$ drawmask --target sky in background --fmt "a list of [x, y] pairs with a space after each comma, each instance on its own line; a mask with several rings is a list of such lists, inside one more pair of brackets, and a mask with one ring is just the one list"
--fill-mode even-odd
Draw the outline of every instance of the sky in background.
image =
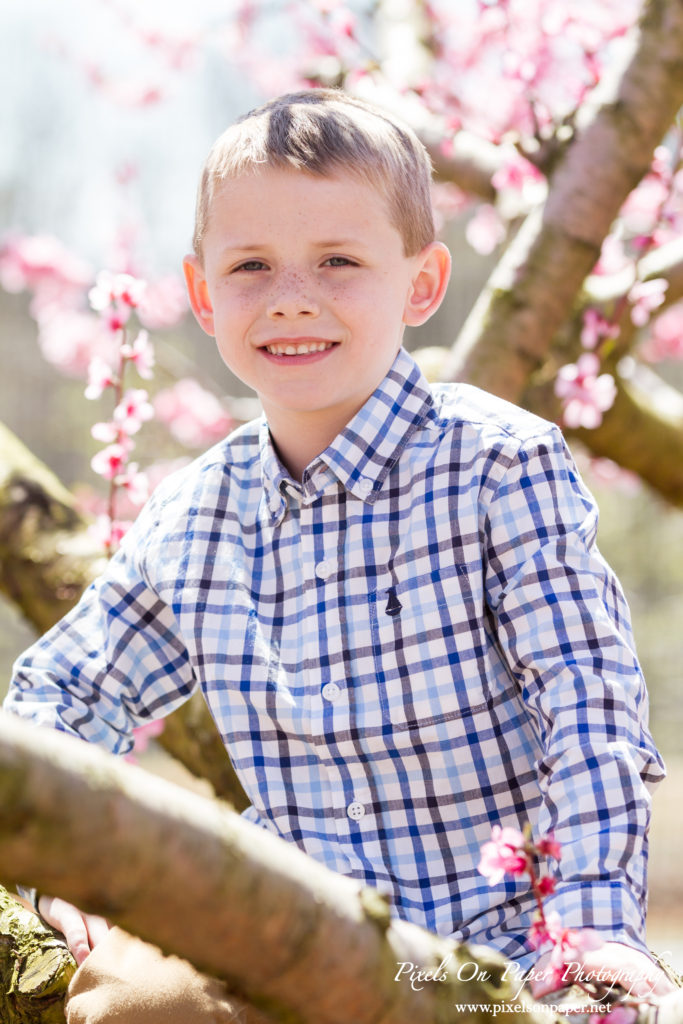
[[[117, 229], [142, 210], [147, 229], [139, 241], [140, 249], [154, 270], [176, 270], [191, 236], [195, 188], [201, 164], [213, 139], [234, 117], [262, 99], [260, 93], [230, 61], [224, 29], [225, 14], [236, 9], [233, 0], [146, 0], [136, 3], [125, 0], [4, 0], [0, 7], [0, 235], [9, 230], [53, 233], [96, 265], [107, 260]], [[206, 33], [204, 45], [182, 70], [168, 72], [152, 47], [142, 44], [137, 33], [144, 28], [159, 28], [179, 40], [198, 31]], [[109, 87], [124, 101], [115, 102], [88, 77], [90, 67], [113, 79]], [[162, 103], [137, 105], [132, 98], [161, 84], [166, 92]], [[125, 189], [116, 181], [117, 172], [130, 177]], [[126, 12], [134, 12], [132, 24], [126, 22]]]

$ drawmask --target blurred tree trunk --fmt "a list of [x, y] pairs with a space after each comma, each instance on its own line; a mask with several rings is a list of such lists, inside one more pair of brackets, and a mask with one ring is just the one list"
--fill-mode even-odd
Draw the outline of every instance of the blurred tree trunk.
[[[104, 556], [88, 535], [87, 524], [76, 508], [72, 497], [58, 480], [7, 428], [0, 424], [0, 590], [15, 604], [40, 634], [50, 628], [76, 603], [85, 588], [105, 564]], [[240, 811], [248, 803], [204, 700], [198, 693], [189, 702], [168, 718], [159, 742], [194, 774], [209, 781], [218, 796], [231, 802]]]
[[75, 508], [73, 498], [58, 480], [7, 428], [0, 424], [0, 589], [20, 610], [39, 632], [45, 631], [68, 611], [104, 564], [102, 553], [88, 537], [86, 524]]

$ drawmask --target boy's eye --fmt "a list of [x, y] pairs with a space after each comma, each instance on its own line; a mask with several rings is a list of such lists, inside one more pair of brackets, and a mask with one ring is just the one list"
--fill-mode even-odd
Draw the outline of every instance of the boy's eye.
[[257, 259], [251, 259], [253, 260], [248, 260], [240, 264], [234, 268], [233, 272], [242, 271], [259, 271], [267, 268], [266, 264], [262, 261]]
[[325, 265], [328, 265], [333, 267], [352, 266], [356, 266], [355, 262], [345, 257], [339, 256], [332, 256], [325, 261]]

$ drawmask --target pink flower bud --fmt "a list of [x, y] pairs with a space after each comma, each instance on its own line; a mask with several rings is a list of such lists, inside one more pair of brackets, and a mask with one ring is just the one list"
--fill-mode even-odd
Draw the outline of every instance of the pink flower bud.
[[492, 830], [492, 840], [484, 844], [481, 851], [481, 857], [478, 867], [479, 872], [489, 879], [489, 885], [496, 885], [506, 873], [515, 875], [522, 874], [526, 871], [529, 865], [529, 858], [525, 851], [525, 839], [521, 832], [516, 829], [508, 827], [502, 828], [496, 825]]

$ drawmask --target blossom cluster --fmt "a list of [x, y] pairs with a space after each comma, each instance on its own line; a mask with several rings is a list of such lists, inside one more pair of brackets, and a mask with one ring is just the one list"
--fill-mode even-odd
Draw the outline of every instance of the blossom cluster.
[[520, 876], [527, 875], [537, 904], [537, 910], [528, 933], [527, 941], [532, 950], [546, 953], [542, 973], [537, 976], [543, 979], [544, 994], [555, 993], [573, 983], [586, 990], [596, 1003], [596, 1012], [589, 1017], [589, 1024], [609, 1020], [609, 1024], [633, 1024], [638, 1014], [625, 995], [620, 1000], [613, 998], [609, 1013], [599, 1012], [600, 1001], [613, 994], [613, 986], [595, 982], [588, 985], [578, 977], [573, 969], [582, 962], [583, 955], [602, 946], [604, 942], [595, 931], [589, 928], [575, 929], [565, 927], [556, 911], [546, 912], [543, 900], [555, 891], [555, 880], [552, 875], [539, 873], [539, 861], [549, 857], [559, 863], [561, 856], [561, 845], [552, 834], [534, 840], [528, 824], [523, 832], [513, 827], [496, 825], [492, 830], [491, 840], [483, 845], [478, 869], [488, 880], [490, 885], [498, 885], [505, 875]]
[[621, 209], [616, 230], [606, 239], [595, 272], [596, 276], [628, 274], [632, 282], [618, 301], [613, 301], [610, 315], [592, 305], [583, 310], [580, 340], [584, 350], [575, 363], [566, 364], [559, 369], [555, 383], [555, 394], [561, 399], [563, 423], [570, 428], [582, 427], [592, 429], [601, 425], [604, 412], [611, 408], [618, 394], [613, 374], [602, 371], [602, 355], [609, 352], [621, 332], [620, 323], [626, 310], [635, 329], [651, 327], [642, 344], [642, 354], [653, 361], [683, 357], [682, 327], [683, 323], [683, 304], [678, 303], [661, 315], [656, 314], [666, 302], [668, 281], [661, 277], [638, 278], [640, 262], [651, 249], [675, 241], [683, 229], [683, 172], [674, 170], [679, 155], [675, 145], [671, 151], [659, 146], [654, 155], [650, 171], [630, 195]]
[[148, 481], [136, 462], [131, 462], [130, 457], [135, 445], [133, 438], [145, 421], [151, 419], [154, 413], [147, 391], [141, 388], [124, 388], [124, 378], [128, 366], [134, 366], [141, 378], [151, 379], [154, 355], [147, 331], [140, 330], [133, 341], [129, 341], [127, 327], [132, 313], [139, 305], [145, 290], [145, 282], [127, 274], [115, 274], [105, 270], [99, 274], [95, 286], [89, 290], [90, 307], [98, 312], [111, 336], [115, 336], [118, 343], [110, 360], [95, 355], [89, 365], [85, 398], [96, 399], [111, 388], [115, 396], [113, 412], [109, 420], [95, 423], [91, 431], [93, 437], [106, 445], [90, 460], [93, 471], [109, 482], [109, 498], [106, 511], [97, 519], [96, 530], [107, 553], [111, 554], [130, 525], [129, 521], [121, 519], [117, 513], [117, 495], [123, 491], [134, 506], [144, 503], [148, 494]]
[[[98, 356], [105, 360], [110, 357], [112, 328], [116, 330], [116, 316], [125, 312], [125, 304], [117, 300], [110, 310], [94, 309], [87, 300], [93, 281], [93, 271], [89, 265], [55, 237], [47, 235], [26, 235], [15, 233], [6, 237], [0, 244], [0, 286], [11, 293], [30, 292], [30, 312], [38, 327], [38, 341], [43, 355], [49, 363], [62, 373], [78, 377], [85, 375], [92, 360]], [[165, 275], [149, 281], [145, 289], [135, 296], [137, 318], [144, 328], [152, 329], [175, 326], [185, 315], [188, 308], [183, 286], [175, 275]], [[100, 304], [105, 298], [96, 285], [95, 302]], [[127, 263], [132, 262], [126, 253]]]
[[[150, 380], [155, 359], [148, 331], [174, 327], [187, 313], [187, 300], [184, 287], [176, 275], [161, 276], [144, 283], [138, 274], [103, 271], [94, 281], [91, 267], [53, 236], [13, 234], [0, 243], [0, 285], [11, 293], [30, 292], [30, 311], [38, 326], [38, 340], [43, 356], [59, 371], [70, 376], [87, 377], [86, 398], [97, 399], [107, 390], [114, 395], [114, 407], [108, 420], [94, 424], [91, 435], [105, 446], [92, 460], [92, 469], [107, 482], [109, 494], [105, 501], [81, 487], [78, 501], [83, 511], [96, 517], [95, 535], [108, 551], [113, 552], [150, 489], [177, 466], [177, 460], [162, 460], [149, 466], [144, 475], [131, 457], [134, 436], [153, 416], [167, 427], [172, 438], [184, 448], [201, 448], [223, 437], [235, 423], [218, 395], [191, 378], [179, 377], [152, 398], [143, 387], [124, 386], [124, 375], [134, 369], [143, 380]], [[134, 265], [129, 239], [121, 239], [115, 264]], [[133, 313], [138, 327], [130, 331]]]
[[543, 899], [555, 891], [555, 880], [552, 875], [538, 873], [539, 859], [550, 857], [559, 862], [562, 846], [550, 835], [533, 840], [529, 831], [526, 837], [518, 828], [493, 826], [491, 840], [483, 845], [478, 869], [489, 881], [490, 886], [498, 884], [505, 875], [528, 875], [537, 905], [537, 911], [528, 934], [528, 943], [533, 950], [541, 950], [548, 947], [550, 951], [549, 961], [543, 974], [551, 992], [566, 986], [566, 972], [569, 963], [576, 960], [583, 951], [596, 948], [602, 944], [591, 929], [577, 930], [563, 927], [557, 913], [545, 913]]

